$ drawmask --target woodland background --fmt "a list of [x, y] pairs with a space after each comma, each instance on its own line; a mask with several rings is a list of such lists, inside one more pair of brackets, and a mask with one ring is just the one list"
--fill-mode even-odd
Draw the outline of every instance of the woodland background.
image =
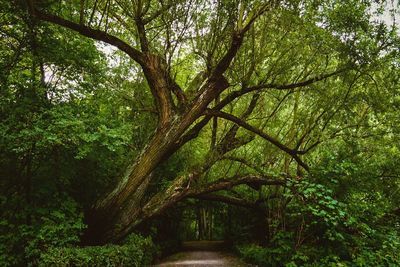
[[182, 240], [204, 239], [227, 240], [238, 254], [249, 262], [263, 266], [400, 266], [400, 71], [399, 12], [397, 2], [355, 1], [254, 1], [152, 0], [10, 1], [0, 0], [0, 266], [147, 266], [156, 258], [175, 251]]

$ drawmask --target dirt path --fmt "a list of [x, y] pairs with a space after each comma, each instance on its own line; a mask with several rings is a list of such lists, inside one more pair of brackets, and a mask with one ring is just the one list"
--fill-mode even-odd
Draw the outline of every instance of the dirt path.
[[215, 266], [222, 267], [246, 267], [251, 266], [244, 263], [239, 259], [235, 256], [229, 253], [223, 251], [224, 247], [224, 243], [221, 241], [192, 241], [188, 242], [184, 242], [182, 249], [183, 251], [172, 255], [163, 260], [155, 266], [160, 267], [174, 266], [207, 267]]

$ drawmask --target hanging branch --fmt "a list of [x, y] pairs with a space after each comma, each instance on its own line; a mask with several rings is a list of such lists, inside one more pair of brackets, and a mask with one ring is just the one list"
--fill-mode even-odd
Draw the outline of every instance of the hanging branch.
[[29, 9], [32, 15], [36, 17], [41, 20], [53, 23], [60, 26], [76, 31], [82, 35], [96, 40], [105, 42], [118, 48], [129, 56], [135, 61], [142, 65], [145, 63], [143, 54], [139, 51], [117, 37], [100, 30], [94, 29], [87, 26], [76, 23], [65, 19], [55, 15], [46, 13], [41, 11], [36, 8], [32, 0], [27, 0], [29, 5]]
[[298, 154], [299, 154], [297, 150], [292, 149], [286, 146], [273, 137], [249, 124], [239, 118], [235, 116], [221, 111], [208, 109], [206, 112], [207, 115], [217, 116], [231, 121], [244, 128], [251, 132], [252, 132], [258, 135], [280, 149], [293, 157], [304, 169], [308, 171], [309, 167], [299, 158]]

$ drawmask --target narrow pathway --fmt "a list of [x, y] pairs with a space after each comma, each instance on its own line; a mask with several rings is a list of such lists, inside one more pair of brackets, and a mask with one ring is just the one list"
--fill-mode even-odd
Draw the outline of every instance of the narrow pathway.
[[224, 251], [225, 243], [222, 241], [191, 241], [187, 242], [184, 242], [182, 248], [183, 251], [172, 255], [163, 260], [154, 266], [161, 267], [172, 267], [177, 266], [181, 267], [185, 266], [189, 267], [209, 267], [213, 266], [224, 267], [246, 267], [251, 266], [244, 263], [238, 258], [234, 255]]

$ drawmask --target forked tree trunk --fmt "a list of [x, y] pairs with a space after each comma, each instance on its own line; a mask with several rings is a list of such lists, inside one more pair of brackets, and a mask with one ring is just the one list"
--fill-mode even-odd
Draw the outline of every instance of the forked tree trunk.
[[[142, 202], [151, 179], [151, 175], [153, 171], [161, 162], [169, 157], [171, 153], [177, 149], [176, 145], [179, 139], [193, 122], [204, 112], [210, 102], [224, 89], [228, 86], [226, 80], [221, 76], [219, 80], [210, 80], [205, 86], [203, 93], [196, 98], [185, 113], [172, 117], [170, 121], [157, 129], [152, 139], [132, 165], [128, 167], [126, 172], [114, 190], [96, 204], [94, 208], [86, 213], [85, 219], [88, 226], [83, 238], [84, 243], [103, 243], [117, 241], [121, 239], [130, 232], [133, 227], [142, 222], [144, 218], [148, 218], [162, 211], [152, 206], [146, 208], [145, 213], [143, 210], [147, 203]], [[175, 199], [167, 197], [174, 192], [165, 192], [165, 195], [157, 198], [170, 200], [169, 206], [180, 199]]]
[[[142, 203], [153, 171], [160, 162], [166, 159], [185, 142], [181, 142], [180, 138], [195, 120], [204, 114], [207, 107], [229, 84], [223, 76], [241, 46], [244, 36], [256, 19], [270, 8], [270, 4], [263, 5], [244, 21], [241, 17], [236, 28], [232, 35], [231, 43], [226, 52], [220, 59], [210, 73], [206, 83], [199, 89], [199, 93], [191, 103], [187, 103], [186, 98], [180, 88], [170, 76], [165, 61], [159, 56], [150, 52], [143, 16], [145, 14], [138, 13], [135, 21], [140, 43], [141, 52], [117, 37], [105, 32], [83, 24], [83, 17], [80, 24], [63, 18], [53, 14], [44, 12], [37, 8], [34, 0], [27, 0], [29, 12], [36, 18], [73, 30], [87, 37], [108, 43], [118, 48], [129, 56], [141, 66], [155, 101], [159, 116], [159, 125], [152, 139], [132, 165], [128, 167], [126, 173], [113, 191], [96, 204], [93, 209], [85, 214], [85, 219], [88, 226], [83, 238], [84, 243], [103, 243], [120, 240], [136, 225], [144, 219], [162, 211], [181, 199], [180, 195], [175, 196], [173, 188], [164, 192], [159, 193], [146, 203]], [[180, 102], [177, 109], [173, 100], [172, 91]], [[179, 184], [183, 180], [178, 178], [172, 183]]]

